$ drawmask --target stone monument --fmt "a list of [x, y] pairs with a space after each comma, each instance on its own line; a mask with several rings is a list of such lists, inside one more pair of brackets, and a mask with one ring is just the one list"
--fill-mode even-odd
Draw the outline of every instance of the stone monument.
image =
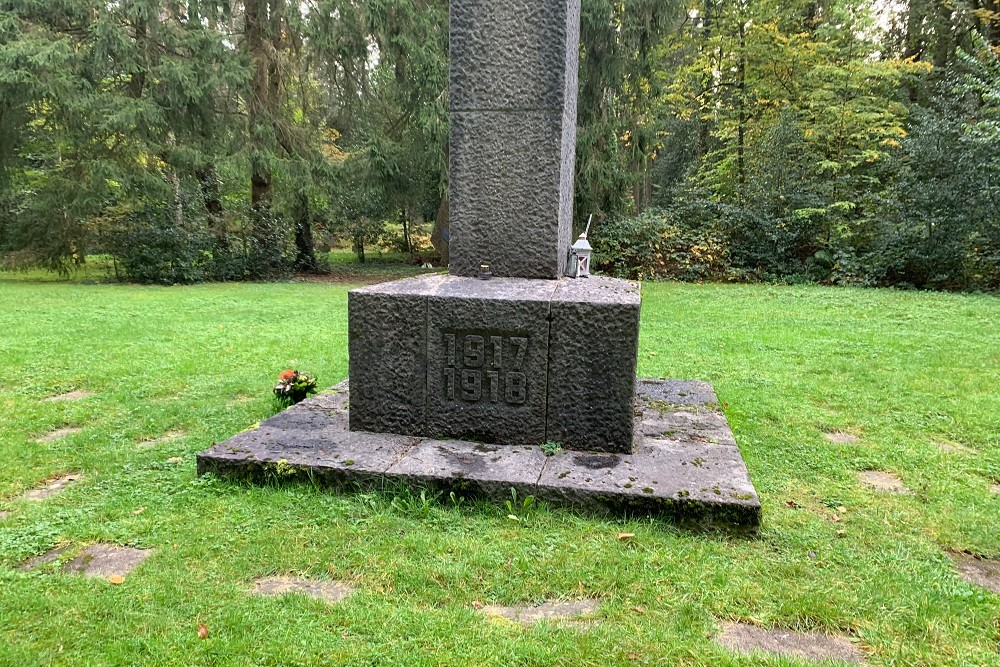
[[[640, 301], [638, 287], [626, 281], [598, 277], [570, 279], [563, 277], [571, 242], [580, 0], [453, 0], [451, 5], [450, 273], [356, 289], [349, 294], [350, 429], [516, 445], [556, 442], [569, 449], [629, 452], [633, 446], [634, 396]], [[491, 279], [480, 279], [487, 266]]]
[[451, 0], [450, 272], [359, 288], [349, 292], [350, 381], [290, 409], [199, 454], [198, 472], [250, 478], [302, 477], [334, 484], [380, 484], [387, 480], [509, 499], [511, 490], [552, 502], [662, 515], [756, 531], [761, 508], [730, 429], [707, 383], [635, 379], [641, 294], [636, 283], [603, 277], [564, 278], [571, 242], [580, 0]]

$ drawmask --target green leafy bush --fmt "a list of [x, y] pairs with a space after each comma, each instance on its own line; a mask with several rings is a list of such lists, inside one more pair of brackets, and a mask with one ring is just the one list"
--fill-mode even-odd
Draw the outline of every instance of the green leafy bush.
[[703, 221], [707, 216], [708, 211], [696, 211], [694, 206], [651, 209], [636, 217], [607, 221], [598, 227], [593, 236], [596, 268], [612, 275], [633, 279], [668, 277], [686, 281], [715, 280], [727, 278], [727, 254], [720, 234], [713, 224]]

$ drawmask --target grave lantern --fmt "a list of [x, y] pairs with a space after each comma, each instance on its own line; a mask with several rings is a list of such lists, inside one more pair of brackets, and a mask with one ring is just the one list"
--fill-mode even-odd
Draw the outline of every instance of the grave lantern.
[[592, 248], [587, 239], [590, 225], [593, 216], [591, 215], [588, 221], [587, 227], [570, 249], [570, 257], [567, 266], [567, 275], [570, 277], [588, 277]]

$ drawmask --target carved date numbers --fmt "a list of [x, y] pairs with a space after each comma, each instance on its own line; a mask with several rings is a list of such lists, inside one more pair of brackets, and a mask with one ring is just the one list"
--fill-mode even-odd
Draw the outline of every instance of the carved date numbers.
[[528, 344], [528, 337], [501, 335], [444, 333], [445, 359], [444, 379], [446, 399], [473, 402], [484, 401], [514, 405], [524, 404], [527, 399], [527, 376], [522, 370]]

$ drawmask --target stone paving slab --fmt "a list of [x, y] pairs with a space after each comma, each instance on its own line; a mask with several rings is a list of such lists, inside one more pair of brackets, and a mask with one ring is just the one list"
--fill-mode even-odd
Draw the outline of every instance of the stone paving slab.
[[950, 555], [961, 577], [970, 583], [980, 586], [1000, 595], [1000, 561], [976, 557], [970, 554], [954, 552]]
[[881, 471], [873, 470], [866, 470], [857, 473], [857, 477], [862, 484], [877, 492], [886, 493], [891, 493], [903, 495], [910, 493], [901, 480], [895, 475]]
[[582, 618], [593, 616], [599, 610], [599, 600], [587, 599], [587, 600], [559, 602], [546, 602], [536, 605], [515, 605], [511, 606], [493, 605], [484, 606], [478, 610], [488, 616], [503, 618], [527, 626], [543, 621], [564, 620], [577, 621]]
[[647, 403], [662, 403], [673, 406], [701, 408], [715, 408], [718, 404], [718, 399], [711, 384], [703, 381], [670, 379], [638, 379], [637, 384], [637, 392]]
[[141, 441], [136, 445], [140, 448], [147, 449], [153, 448], [184, 437], [186, 432], [177, 430], [179, 431], [169, 431], [158, 437]]
[[341, 602], [353, 592], [354, 588], [343, 582], [317, 580], [284, 576], [263, 578], [255, 581], [251, 593], [256, 595], [275, 596], [298, 593], [330, 603]]
[[35, 442], [45, 444], [63, 438], [64, 438], [79, 432], [83, 429], [79, 427], [65, 427], [54, 430], [36, 438]]
[[30, 558], [21, 563], [18, 569], [22, 571], [31, 571], [45, 564], [56, 561], [62, 554], [70, 550], [71, 544], [51, 549], [44, 553]]
[[619, 512], [636, 512], [644, 514], [667, 514], [679, 520], [687, 519], [699, 522], [735, 525], [754, 525], [759, 519], [760, 505], [738, 448], [690, 442], [647, 439], [631, 455], [561, 451], [551, 458], [539, 478], [535, 494], [538, 498], [559, 504], [590, 505], [598, 503]]
[[832, 636], [816, 633], [802, 633], [779, 629], [768, 629], [744, 623], [727, 623], [717, 638], [718, 643], [729, 650], [746, 654], [761, 652], [796, 658], [802, 658], [815, 661], [837, 661], [850, 664], [865, 664], [864, 654], [847, 638], [842, 636]]
[[938, 442], [932, 443], [943, 452], [948, 454], [971, 455], [975, 455], [976, 451], [973, 449], [963, 444], [954, 442], [940, 441]]
[[66, 475], [50, 481], [38, 488], [27, 491], [22, 497], [23, 500], [34, 502], [41, 501], [54, 495], [75, 482], [81, 479], [83, 475], [75, 474]]
[[73, 402], [85, 399], [93, 395], [92, 392], [76, 390], [65, 393], [51, 396], [42, 399], [43, 402]]
[[152, 554], [152, 549], [139, 549], [107, 544], [94, 544], [86, 548], [75, 558], [64, 565], [64, 572], [80, 574], [89, 577], [100, 577], [104, 578], [119, 577], [125, 577], [130, 573]]
[[856, 435], [848, 432], [840, 431], [835, 431], [824, 433], [825, 438], [834, 444], [848, 444], [857, 442], [860, 438]]
[[506, 446], [458, 441], [423, 440], [386, 471], [387, 476], [399, 479], [411, 485], [466, 492], [500, 501], [511, 499], [511, 487], [522, 497], [534, 494], [539, 471], [545, 464], [546, 456], [539, 447]]
[[714, 392], [703, 383], [643, 381], [637, 383], [638, 422], [635, 453], [626, 454], [563, 450], [546, 457], [539, 447], [498, 445], [347, 430], [346, 386], [307, 400], [245, 432], [197, 454], [197, 473], [269, 482], [285, 479], [305, 479], [337, 486], [377, 486], [388, 481], [504, 500], [514, 488], [520, 496], [532, 495], [549, 502], [605, 512], [660, 515], [682, 522], [756, 532], [761, 518], [760, 503], [724, 415], [718, 411]]

